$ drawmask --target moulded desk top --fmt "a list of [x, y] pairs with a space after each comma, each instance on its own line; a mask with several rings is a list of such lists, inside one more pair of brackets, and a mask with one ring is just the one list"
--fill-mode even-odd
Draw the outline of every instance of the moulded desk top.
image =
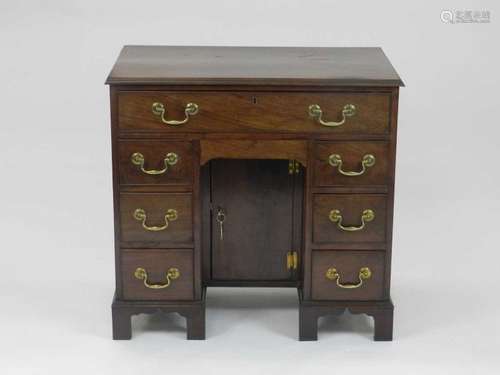
[[377, 87], [395, 87], [405, 85], [385, 55], [381, 48], [319, 47], [225, 47], [175, 46], [124, 46], [106, 82], [112, 85], [146, 85], [150, 84], [169, 85], [254, 85], [299, 86], [354, 86]]

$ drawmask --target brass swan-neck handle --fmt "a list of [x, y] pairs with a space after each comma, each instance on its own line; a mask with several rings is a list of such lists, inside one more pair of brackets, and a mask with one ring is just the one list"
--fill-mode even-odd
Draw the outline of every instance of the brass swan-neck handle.
[[331, 121], [327, 121], [323, 120], [323, 112], [321, 108], [318, 104], [313, 104], [309, 106], [308, 111], [309, 115], [322, 125], [328, 127], [337, 127], [343, 125], [346, 121], [348, 117], [353, 117], [356, 113], [356, 109], [355, 105], [351, 104], [347, 104], [343, 107], [342, 112], [342, 118], [339, 122]]
[[161, 226], [149, 226], [146, 224], [147, 216], [146, 212], [143, 208], [138, 208], [134, 211], [133, 216], [137, 221], [142, 221], [142, 226], [145, 230], [150, 231], [156, 232], [158, 231], [162, 231], [168, 228], [169, 222], [177, 220], [178, 216], [176, 209], [168, 209], [164, 217], [165, 224]]
[[180, 277], [180, 271], [176, 268], [173, 267], [168, 269], [168, 270], [165, 274], [165, 282], [159, 283], [150, 283], [148, 280], [148, 273], [143, 267], [139, 267], [135, 270], [134, 275], [137, 279], [142, 280], [145, 287], [151, 289], [163, 289], [168, 287], [171, 285], [171, 281], [176, 279]]
[[361, 162], [363, 168], [359, 171], [345, 171], [342, 169], [343, 161], [340, 155], [336, 154], [331, 154], [328, 159], [328, 163], [333, 167], [336, 167], [338, 172], [345, 176], [351, 177], [360, 176], [366, 172], [368, 168], [375, 165], [376, 159], [374, 155], [370, 154], [365, 154]]
[[342, 283], [340, 280], [341, 277], [336, 268], [332, 267], [327, 270], [325, 275], [328, 280], [335, 280], [338, 287], [345, 289], [355, 289], [361, 287], [363, 284], [363, 280], [368, 279], [372, 276], [372, 272], [368, 267], [364, 267], [360, 268], [358, 276], [360, 282], [353, 284]]
[[173, 153], [174, 152], [167, 153], [164, 159], [164, 168], [160, 170], [153, 169], [149, 170], [145, 169], [145, 159], [144, 155], [138, 152], [136, 152], [131, 155], [131, 161], [134, 165], [139, 166], [142, 172], [149, 175], [160, 175], [166, 173], [169, 167], [174, 165], [178, 162], [179, 158], [177, 154]]
[[159, 116], [162, 122], [167, 125], [176, 126], [184, 124], [188, 122], [191, 116], [197, 115], [199, 109], [198, 105], [194, 103], [188, 103], [185, 108], [184, 112], [186, 117], [182, 120], [169, 120], [165, 119], [166, 109], [163, 103], [156, 102], [152, 104], [152, 112], [154, 115]]
[[346, 226], [342, 224], [343, 218], [341, 214], [341, 211], [337, 209], [334, 209], [330, 211], [329, 217], [330, 221], [336, 223], [338, 228], [343, 231], [351, 232], [364, 230], [367, 222], [373, 221], [375, 217], [374, 211], [370, 209], [365, 209], [362, 214], [361, 219], [361, 225], [357, 226]]

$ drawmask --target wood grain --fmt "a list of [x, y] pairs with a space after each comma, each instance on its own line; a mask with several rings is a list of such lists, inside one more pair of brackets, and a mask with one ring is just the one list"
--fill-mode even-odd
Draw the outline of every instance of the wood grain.
[[[119, 165], [120, 183], [122, 186], [131, 185], [186, 185], [191, 186], [193, 178], [193, 152], [191, 142], [169, 142], [156, 140], [152, 140], [128, 140], [119, 142]], [[178, 155], [178, 162], [173, 165], [168, 165], [168, 169], [164, 174], [156, 175], [150, 175], [143, 172], [140, 167], [131, 162], [131, 155], [137, 152], [141, 153], [145, 158], [144, 169], [149, 170], [155, 169], [160, 170], [165, 168], [164, 159], [168, 153], [174, 153]]]
[[201, 164], [205, 164], [208, 160], [217, 159], [273, 159], [296, 160], [305, 166], [307, 162], [307, 142], [299, 140], [282, 140], [278, 141], [268, 140], [201, 140]]
[[[318, 142], [315, 144], [314, 163], [314, 185], [319, 187], [340, 186], [350, 186], [354, 187], [367, 186], [374, 187], [387, 185], [390, 181], [390, 175], [388, 170], [389, 156], [389, 144], [386, 142], [380, 142], [368, 141], [366, 142]], [[364, 155], [370, 154], [376, 157], [375, 165], [367, 168], [365, 173], [359, 176], [345, 176], [339, 172], [337, 167], [331, 166], [328, 161], [331, 154], [338, 154], [342, 159], [342, 170], [358, 172], [362, 170], [362, 162]]]
[[[386, 207], [387, 200], [385, 195], [355, 194], [315, 194], [313, 200], [313, 243], [318, 244], [347, 243], [363, 243], [365, 242], [378, 243], [375, 248], [385, 245], [386, 233], [387, 208]], [[342, 217], [342, 224], [345, 226], [357, 226], [361, 225], [361, 218], [362, 212], [366, 209], [370, 209], [374, 211], [375, 217], [373, 221], [367, 222], [363, 230], [352, 232], [343, 231], [338, 228], [336, 223], [329, 220], [329, 212], [334, 209], [340, 210]]]
[[[312, 264], [312, 300], [373, 300], [382, 299], [383, 295], [384, 281], [384, 252], [367, 252], [329, 251], [321, 250], [323, 251], [313, 251]], [[337, 286], [336, 281], [327, 279], [325, 275], [327, 270], [332, 267], [335, 268], [340, 276], [340, 283], [349, 284], [357, 284], [359, 281], [359, 270], [363, 267], [369, 267], [372, 273], [370, 278], [364, 280], [361, 287], [354, 289], [344, 289]]]
[[[193, 300], [193, 257], [192, 250], [151, 250], [141, 249], [139, 250], [126, 250], [122, 252], [122, 263], [123, 293], [124, 299], [143, 300]], [[150, 289], [144, 286], [143, 281], [138, 279], [134, 276], [134, 272], [139, 267], [143, 268], [147, 271], [149, 283], [157, 283], [161, 284], [165, 282], [165, 274], [169, 268], [174, 267], [178, 269], [180, 273], [179, 278], [171, 281], [171, 285], [167, 288], [163, 289]]]
[[[148, 248], [161, 247], [193, 247], [192, 196], [190, 193], [123, 193], [120, 195], [121, 241], [123, 247], [144, 247]], [[142, 226], [142, 222], [137, 220], [133, 216], [134, 212], [137, 208], [141, 208], [146, 211], [147, 217], [146, 225], [151, 226], [162, 226], [165, 222], [165, 215], [169, 209], [176, 209], [178, 216], [176, 220], [169, 222], [169, 226], [165, 230], [156, 232], [145, 230]]]
[[[131, 91], [119, 93], [119, 126], [121, 131], [178, 133], [207, 132], [219, 132], [223, 133], [240, 132], [246, 133], [261, 132], [301, 132], [334, 134], [387, 134], [389, 130], [389, 117], [390, 95], [379, 93], [296, 93], [236, 92], [200, 92]], [[356, 108], [356, 115], [347, 118], [345, 124], [334, 128], [322, 126], [308, 115], [308, 107], [313, 104], [320, 105], [325, 121], [341, 121], [343, 107], [347, 104], [354, 104]], [[158, 116], [152, 113], [152, 105], [156, 102], [164, 103], [167, 113], [165, 118], [179, 120], [185, 119], [184, 109], [188, 103], [196, 103], [200, 109], [196, 115], [192, 115], [187, 123], [179, 126], [171, 126], [164, 124]]]
[[[370, 48], [234, 48], [204, 47], [125, 47], [109, 77], [111, 106], [115, 227], [116, 298], [113, 304], [114, 339], [127, 339], [131, 337], [130, 315], [143, 312], [179, 312], [188, 318], [188, 338], [204, 338], [204, 287], [209, 286], [299, 287], [300, 305], [299, 339], [317, 339], [317, 320], [319, 316], [349, 311], [374, 316], [376, 340], [392, 340], [393, 307], [390, 297], [390, 286], [398, 98], [401, 81], [381, 50]], [[180, 284], [176, 293], [151, 297], [139, 280], [130, 277], [138, 262], [151, 268], [153, 281], [162, 281], [162, 267], [174, 261], [185, 268], [191, 284]], [[212, 217], [216, 202], [226, 204], [237, 217], [230, 231], [231, 247], [223, 249], [214, 242], [218, 232]], [[356, 282], [360, 266], [368, 265], [374, 274], [360, 290], [344, 291], [322, 277], [326, 266], [333, 263], [341, 274], [343, 282]], [[130, 163], [130, 154], [139, 151], [146, 157], [146, 168], [161, 169], [165, 152], [177, 152], [182, 159], [164, 176], [146, 176]], [[371, 152], [378, 160], [363, 176], [353, 178], [342, 176], [326, 162], [331, 153], [341, 154], [345, 170], [358, 170], [362, 156]], [[196, 102], [201, 110], [185, 124], [174, 128], [164, 124], [150, 111], [153, 101], [165, 103], [168, 119], [182, 119], [187, 102]], [[320, 104], [326, 121], [339, 121], [344, 104], [355, 104], [358, 112], [340, 127], [328, 128], [320, 125], [306, 113], [310, 104]], [[332, 208], [341, 209], [344, 225], [358, 225], [363, 208], [375, 210], [375, 220], [367, 223], [364, 231], [347, 233], [340, 231], [327, 217]], [[131, 215], [138, 206], [147, 210], [149, 225], [162, 225], [167, 208], [176, 208], [180, 214], [166, 232], [147, 232]], [[299, 250], [299, 271], [294, 273], [283, 272], [285, 254], [290, 250]], [[298, 174], [286, 176], [288, 159], [298, 160], [302, 165]]]
[[[214, 160], [212, 166], [212, 280], [291, 280], [296, 275], [286, 268], [286, 253], [295, 250], [292, 243], [293, 233], [293, 193], [294, 177], [288, 173], [288, 162], [276, 160]], [[215, 218], [219, 208], [223, 209], [226, 216], [223, 226], [223, 239], [220, 238], [220, 227]]]
[[370, 48], [266, 47], [167, 46], [125, 46], [122, 51], [106, 82], [115, 85], [124, 84], [229, 85], [261, 84], [274, 86], [285, 85], [353, 86], [399, 86], [403, 83], [387, 58], [381, 48]]

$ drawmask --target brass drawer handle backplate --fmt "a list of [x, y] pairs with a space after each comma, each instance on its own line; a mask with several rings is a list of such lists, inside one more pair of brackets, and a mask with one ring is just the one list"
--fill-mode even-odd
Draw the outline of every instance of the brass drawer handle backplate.
[[343, 162], [341, 156], [337, 154], [331, 154], [329, 157], [328, 162], [332, 167], [336, 167], [339, 173], [343, 174], [342, 175], [351, 177], [363, 175], [367, 170], [370, 167], [374, 166], [376, 161], [375, 156], [371, 154], [364, 155], [361, 163], [363, 168], [359, 171], [343, 171], [342, 166]]
[[338, 228], [343, 231], [351, 232], [363, 230], [367, 222], [373, 221], [375, 217], [374, 211], [370, 209], [365, 209], [362, 214], [361, 219], [361, 225], [357, 226], [344, 226], [342, 223], [343, 218], [339, 209], [335, 209], [330, 211], [329, 217], [330, 221], [336, 223]]
[[180, 272], [176, 267], [169, 268], [165, 275], [165, 282], [161, 283], [152, 284], [148, 282], [148, 276], [147, 271], [143, 268], [140, 267], [135, 270], [134, 275], [136, 279], [143, 280], [144, 287], [151, 289], [163, 289], [169, 287], [171, 283], [171, 280], [174, 280], [180, 277]]
[[337, 127], [343, 125], [346, 121], [347, 117], [353, 117], [356, 113], [356, 109], [355, 105], [351, 104], [347, 104], [343, 107], [342, 114], [342, 118], [339, 122], [328, 121], [324, 121], [322, 118], [323, 113], [321, 107], [317, 104], [311, 104], [308, 109], [309, 116], [315, 119], [319, 123], [324, 126], [331, 127]]
[[175, 165], [179, 159], [178, 155], [172, 152], [166, 154], [164, 161], [164, 168], [160, 170], [151, 169], [153, 170], [148, 170], [144, 168], [145, 160], [144, 155], [138, 152], [134, 152], [131, 157], [131, 161], [134, 165], [139, 166], [142, 172], [149, 175], [159, 175], [163, 174], [167, 171], [169, 166]]
[[336, 269], [332, 267], [327, 270], [325, 275], [328, 280], [336, 280], [336, 285], [341, 288], [346, 289], [353, 289], [361, 287], [363, 284], [363, 280], [370, 278], [372, 274], [370, 269], [368, 267], [364, 267], [360, 268], [358, 278], [359, 276], [359, 282], [355, 284], [349, 284], [341, 283], [339, 274]]
[[169, 222], [177, 220], [178, 216], [176, 209], [168, 209], [166, 214], [164, 218], [166, 223], [162, 226], [149, 226], [146, 224], [147, 216], [146, 212], [143, 208], [139, 208], [134, 211], [133, 216], [137, 221], [142, 221], [142, 227], [146, 230], [155, 232], [164, 230], [168, 228]]
[[182, 120], [165, 120], [166, 109], [164, 104], [158, 102], [152, 103], [152, 113], [157, 116], [159, 116], [162, 122], [168, 125], [175, 126], [184, 124], [188, 122], [190, 116], [193, 116], [197, 114], [199, 109], [198, 105], [194, 103], [188, 103], [185, 108], [184, 112], [186, 117]]

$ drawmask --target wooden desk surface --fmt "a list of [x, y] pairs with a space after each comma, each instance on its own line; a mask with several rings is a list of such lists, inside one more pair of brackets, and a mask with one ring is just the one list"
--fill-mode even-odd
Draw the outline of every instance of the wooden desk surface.
[[404, 85], [381, 48], [351, 48], [339, 47], [333, 48], [319, 47], [196, 47], [174, 46], [125, 46], [105, 83], [116, 85], [138, 85], [149, 84], [172, 85], [256, 85], [263, 84], [267, 85], [306, 86], [312, 85], [331, 86], [349, 86], [392, 87]]

